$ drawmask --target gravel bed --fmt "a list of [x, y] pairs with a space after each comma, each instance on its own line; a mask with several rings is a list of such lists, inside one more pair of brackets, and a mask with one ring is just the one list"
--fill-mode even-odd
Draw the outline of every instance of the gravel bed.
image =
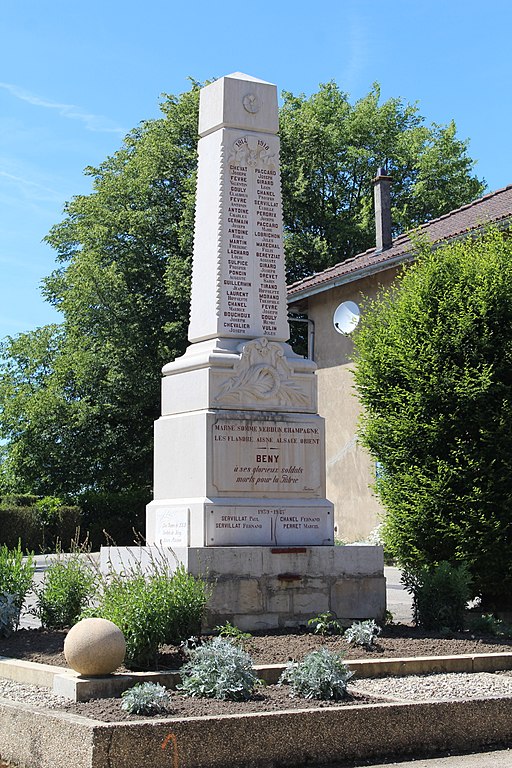
[[60, 708], [70, 702], [67, 698], [53, 694], [52, 690], [46, 687], [24, 684], [9, 680], [0, 679], [0, 698], [4, 698], [15, 702], [19, 702], [47, 709], [53, 709]]
[[416, 675], [398, 677], [376, 678], [353, 681], [356, 688], [365, 693], [377, 696], [383, 696], [415, 701], [432, 700], [461, 700], [485, 698], [498, 698], [512, 696], [512, 677], [490, 673], [447, 673], [446, 674]]
[[[449, 700], [466, 700], [470, 699], [512, 697], [512, 673], [449, 673], [445, 674], [421, 675], [353, 680], [354, 689], [371, 697], [388, 697], [404, 700], [416, 701]], [[52, 689], [0, 679], [0, 698], [23, 703], [43, 709], [69, 709], [72, 704], [68, 699], [53, 694]]]

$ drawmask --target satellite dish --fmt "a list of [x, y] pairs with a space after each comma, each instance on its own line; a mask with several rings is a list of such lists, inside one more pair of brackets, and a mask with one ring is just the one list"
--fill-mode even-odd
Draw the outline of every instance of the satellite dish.
[[358, 306], [355, 302], [347, 301], [340, 304], [334, 312], [333, 321], [334, 327], [337, 332], [344, 335], [349, 335], [355, 329], [359, 322], [360, 318], [360, 311]]

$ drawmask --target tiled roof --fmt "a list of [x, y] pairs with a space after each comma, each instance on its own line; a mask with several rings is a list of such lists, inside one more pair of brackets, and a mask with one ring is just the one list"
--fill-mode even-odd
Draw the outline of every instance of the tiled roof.
[[[504, 188], [486, 195], [471, 203], [454, 210], [417, 228], [414, 233], [428, 238], [434, 244], [461, 236], [486, 224], [503, 222], [512, 217], [512, 184]], [[406, 260], [411, 255], [411, 233], [406, 233], [396, 238], [390, 248], [379, 253], [372, 248], [323, 271], [288, 286], [288, 296], [289, 300], [304, 298], [310, 294], [326, 290], [335, 284], [357, 279], [359, 271], [365, 274], [376, 272]]]

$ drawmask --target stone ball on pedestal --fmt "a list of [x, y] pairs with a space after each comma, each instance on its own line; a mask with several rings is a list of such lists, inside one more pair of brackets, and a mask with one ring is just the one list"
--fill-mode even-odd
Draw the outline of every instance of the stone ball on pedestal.
[[100, 618], [87, 618], [80, 621], [71, 628], [64, 641], [64, 655], [69, 666], [75, 671], [84, 676], [100, 676], [110, 674], [121, 665], [125, 657], [126, 645], [123, 633], [113, 622]]

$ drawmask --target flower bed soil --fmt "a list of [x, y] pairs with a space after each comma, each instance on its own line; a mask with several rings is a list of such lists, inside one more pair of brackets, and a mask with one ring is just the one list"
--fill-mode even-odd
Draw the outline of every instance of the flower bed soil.
[[[358, 704], [366, 704], [379, 701], [379, 698], [348, 691], [346, 698], [339, 701], [322, 701], [291, 697], [288, 686], [269, 685], [262, 687], [247, 701], [236, 702], [192, 697], [187, 697], [176, 692], [171, 692], [171, 701], [168, 712], [152, 716], [158, 718], [182, 718], [282, 711], [296, 709], [335, 707]], [[65, 711], [106, 722], [120, 722], [128, 720], [147, 720], [149, 716], [132, 715], [122, 710], [120, 698], [106, 698], [80, 703], [71, 702], [62, 706]]]
[[[386, 626], [371, 650], [350, 645], [340, 636], [323, 637], [302, 630], [292, 631], [274, 631], [270, 633], [255, 633], [242, 645], [256, 664], [266, 664], [285, 663], [290, 660], [300, 660], [310, 651], [323, 647], [345, 654], [347, 659], [398, 658], [416, 656], [439, 656], [480, 653], [512, 652], [512, 638], [495, 638], [491, 636], [475, 635], [468, 632], [454, 633], [449, 636], [433, 632], [428, 632], [409, 625], [398, 624]], [[0, 638], [0, 655], [40, 663], [61, 666], [67, 666], [63, 652], [63, 645], [66, 631], [50, 631], [38, 629], [22, 629], [7, 638]], [[158, 658], [157, 669], [175, 669], [180, 667], [184, 659], [182, 651], [174, 646], [164, 646]]]
[[[303, 658], [308, 652], [323, 647], [345, 654], [347, 659], [364, 658], [368, 659], [506, 652], [512, 651], [512, 640], [458, 633], [446, 637], [405, 625], [386, 626], [372, 650], [351, 646], [340, 636], [323, 637], [302, 631], [276, 631], [268, 634], [256, 633], [244, 642], [244, 648], [251, 656], [255, 664], [280, 663]], [[206, 699], [188, 698], [175, 693], [171, 694], [171, 706], [165, 717], [193, 717], [197, 716], [285, 710], [367, 703], [379, 700], [350, 691], [349, 683], [349, 696], [340, 702], [319, 702], [289, 697], [289, 687], [263, 686], [248, 702], [231, 702]], [[66, 632], [21, 629], [9, 638], [0, 639], [0, 655], [53, 665], [67, 666], [62, 650]], [[145, 719], [121, 710], [119, 698], [107, 698], [81, 703], [70, 702], [61, 706], [67, 711], [106, 722]], [[175, 646], [165, 646], [159, 656], [157, 669], [176, 669], [184, 662], [183, 652]]]

